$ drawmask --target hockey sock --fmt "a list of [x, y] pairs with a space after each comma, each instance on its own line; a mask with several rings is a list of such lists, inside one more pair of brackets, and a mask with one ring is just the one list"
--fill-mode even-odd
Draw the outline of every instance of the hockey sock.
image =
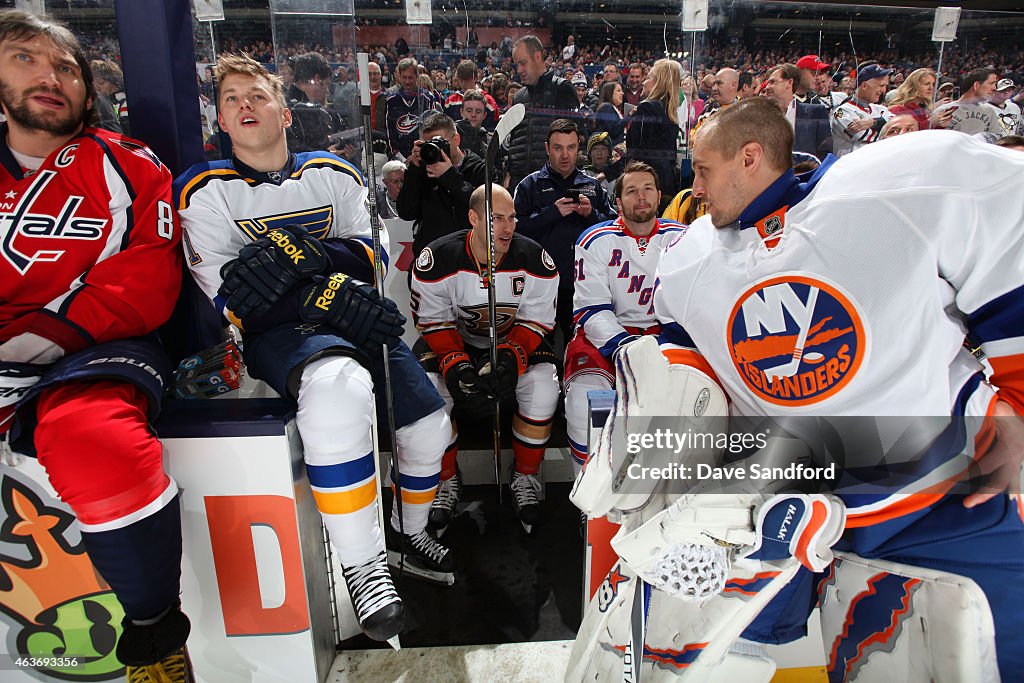
[[451, 422], [452, 426], [450, 441], [444, 452], [441, 464], [440, 479], [445, 480], [450, 479], [456, 475], [457, 471], [458, 439], [458, 434], [456, 422], [453, 418]]
[[343, 567], [350, 567], [363, 564], [383, 551], [384, 543], [378, 519], [378, 496], [376, 465], [371, 434], [373, 398], [372, 381], [368, 372], [354, 359], [343, 356], [329, 356], [308, 364], [302, 372], [299, 389], [296, 422], [302, 441], [308, 476], [315, 501]]
[[530, 420], [517, 411], [512, 421], [513, 443], [513, 450], [515, 458], [515, 470], [522, 474], [536, 474], [539, 469], [551, 431], [552, 419], [548, 418], [544, 420]]
[[[436, 493], [442, 456], [448, 444], [448, 437], [452, 430], [446, 411], [441, 408], [411, 424], [398, 429], [396, 435], [398, 444], [399, 467], [401, 478], [402, 527], [406, 534], [418, 533], [426, 527], [430, 507]], [[398, 505], [392, 505], [391, 526], [398, 531], [399, 526]], [[392, 491], [396, 489], [396, 477], [393, 468], [391, 473]]]
[[36, 406], [38, 422], [34, 435], [38, 458], [60, 498], [71, 507], [79, 521], [84, 546], [95, 568], [111, 587], [129, 619], [149, 619], [178, 602], [181, 558], [181, 528], [176, 483], [167, 476], [162, 467], [162, 446], [148, 427], [145, 394], [128, 382], [100, 381], [63, 384], [43, 392]]

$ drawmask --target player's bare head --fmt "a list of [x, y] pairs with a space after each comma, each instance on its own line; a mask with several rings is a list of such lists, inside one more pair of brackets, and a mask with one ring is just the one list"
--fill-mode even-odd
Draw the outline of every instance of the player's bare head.
[[223, 54], [218, 59], [214, 70], [214, 74], [218, 87], [218, 106], [222, 103], [225, 93], [226, 79], [232, 76], [240, 76], [255, 79], [260, 82], [282, 107], [286, 107], [282, 81], [279, 77], [271, 73], [260, 63], [245, 54]]
[[793, 131], [784, 114], [775, 103], [765, 98], [749, 98], [720, 111], [695, 133], [693, 156], [694, 181], [693, 192], [695, 196], [705, 201], [715, 227], [724, 227], [734, 222], [747, 205], [791, 166], [793, 139]]
[[695, 151], [698, 145], [704, 150], [713, 149], [726, 159], [733, 159], [750, 145], [757, 145], [765, 163], [773, 170], [781, 173], [790, 167], [793, 142], [793, 130], [779, 108], [766, 100], [758, 98], [742, 101], [730, 107], [721, 110], [696, 132]]
[[648, 223], [653, 230], [653, 221], [657, 216], [661, 195], [659, 178], [653, 167], [641, 161], [632, 160], [627, 163], [621, 176], [617, 179], [615, 187], [616, 204], [627, 226], [633, 230]]
[[[82, 94], [80, 101], [72, 102], [72, 115], [52, 124], [55, 130], [69, 128], [68, 132], [74, 132], [84, 124], [92, 123], [91, 102], [95, 95], [92, 70], [78, 40], [66, 26], [50, 18], [18, 10], [0, 10], [0, 50], [6, 53], [14, 48], [15, 44], [22, 45], [43, 39], [40, 49], [49, 49], [56, 53], [78, 73], [72, 75], [81, 85], [77, 88], [62, 88], [64, 96], [79, 98], [77, 90]], [[22, 99], [22, 92], [7, 92], [13, 84], [3, 83], [3, 104], [9, 118], [14, 107], [26, 104], [15, 100]], [[39, 118], [20, 106], [35, 123], [48, 123], [34, 120]]]
[[[660, 193], [660, 182], [655, 169], [645, 162], [636, 160], [631, 160], [625, 166], [622, 174], [617, 180], [614, 187], [615, 197], [617, 199], [621, 198], [627, 184], [633, 184], [641, 182], [653, 181], [654, 188]], [[647, 174], [651, 178], [644, 178], [642, 174]]]
[[[491, 184], [491, 214], [494, 233], [494, 241], [495, 253], [499, 256], [504, 254], [508, 248], [515, 229], [516, 213], [512, 196], [505, 188], [498, 184]], [[469, 220], [473, 230], [472, 238], [478, 254], [486, 253], [487, 227], [487, 222], [485, 218], [485, 185], [480, 185], [472, 194], [470, 198]]]

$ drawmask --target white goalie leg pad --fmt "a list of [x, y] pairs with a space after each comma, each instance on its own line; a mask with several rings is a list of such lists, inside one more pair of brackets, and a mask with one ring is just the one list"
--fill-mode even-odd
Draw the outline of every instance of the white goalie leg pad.
[[986, 596], [974, 581], [964, 576], [889, 561], [866, 559], [852, 554], [837, 552], [833, 568], [820, 589], [822, 636], [830, 679], [862, 683], [997, 683], [1000, 679], [997, 665], [993, 618]]
[[[650, 500], [653, 490], [650, 482], [626, 476], [630, 465], [637, 461], [640, 454], [613, 448], [615, 429], [645, 428], [651, 416], [672, 416], [678, 418], [677, 429], [690, 429], [694, 432], [708, 432], [711, 419], [728, 416], [728, 399], [714, 379], [693, 367], [668, 363], [653, 336], [646, 336], [624, 347], [616, 356], [616, 402], [600, 435], [597, 448], [577, 479], [570, 497], [575, 505], [592, 517], [604, 516], [614, 509], [624, 512], [640, 509]], [[669, 448], [663, 452], [672, 459], [661, 463], [655, 461], [648, 452], [644, 464], [651, 467], [687, 462], [693, 452], [674, 453]]]
[[[763, 608], [794, 576], [799, 566], [794, 560], [781, 567], [765, 563], [741, 561], [733, 565], [733, 573], [722, 592], [705, 601], [681, 600], [653, 588], [650, 592], [645, 642], [640, 675], [643, 683], [677, 682], [740, 681], [755, 683], [770, 681], [775, 666], [767, 656], [737, 645], [738, 637]], [[624, 563], [618, 562], [589, 604], [571, 654], [565, 680], [572, 683], [579, 681], [619, 681], [636, 680], [631, 674], [638, 665], [631, 647], [631, 613], [635, 590], [642, 584]]]

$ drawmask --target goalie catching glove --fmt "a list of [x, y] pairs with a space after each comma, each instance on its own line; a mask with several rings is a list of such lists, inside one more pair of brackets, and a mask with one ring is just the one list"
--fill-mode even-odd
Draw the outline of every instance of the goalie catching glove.
[[241, 321], [250, 315], [264, 313], [294, 286], [305, 280], [324, 273], [330, 265], [330, 259], [321, 243], [302, 226], [290, 225], [271, 230], [266, 236], [256, 240], [242, 248], [237, 258], [225, 264], [221, 270], [222, 283], [217, 294], [225, 299], [225, 308]]
[[300, 317], [304, 322], [330, 325], [349, 341], [357, 346], [365, 347], [386, 344], [390, 346], [400, 340], [406, 318], [401, 314], [393, 301], [382, 297], [374, 287], [342, 273], [334, 273], [326, 278], [321, 278], [303, 289], [300, 295]]

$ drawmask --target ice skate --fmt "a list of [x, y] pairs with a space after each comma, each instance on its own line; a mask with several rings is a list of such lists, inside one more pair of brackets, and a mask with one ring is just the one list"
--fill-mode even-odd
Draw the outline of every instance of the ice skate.
[[343, 573], [357, 618], [364, 633], [373, 640], [391, 642], [400, 632], [404, 626], [405, 616], [403, 604], [396, 591], [389, 572], [385, 552], [381, 553], [364, 564], [352, 567], [343, 567]]
[[541, 490], [541, 484], [539, 478], [536, 474], [523, 474], [514, 470], [510, 485], [513, 496], [513, 503], [518, 517], [526, 533], [532, 533], [532, 528], [540, 520], [539, 502]]
[[438, 539], [442, 536], [455, 515], [455, 509], [460, 500], [461, 494], [461, 476], [457, 471], [454, 476], [446, 480], [440, 480], [435, 498], [430, 509], [428, 519], [428, 529], [434, 531]]
[[126, 667], [126, 678], [129, 683], [191, 683], [195, 680], [185, 646], [190, 630], [190, 623], [178, 606], [174, 606], [153, 623], [140, 624], [124, 619], [122, 633], [117, 644], [116, 656]]
[[130, 665], [126, 667], [126, 679], [128, 683], [193, 683], [195, 680], [186, 648], [182, 647], [170, 655], [153, 664], [142, 666], [134, 666]]
[[[388, 563], [397, 568], [401, 567], [402, 571], [422, 580], [441, 585], [454, 585], [455, 558], [453, 551], [437, 541], [424, 530], [414, 534], [404, 535], [390, 527], [387, 534]], [[402, 556], [404, 553], [404, 566]]]

